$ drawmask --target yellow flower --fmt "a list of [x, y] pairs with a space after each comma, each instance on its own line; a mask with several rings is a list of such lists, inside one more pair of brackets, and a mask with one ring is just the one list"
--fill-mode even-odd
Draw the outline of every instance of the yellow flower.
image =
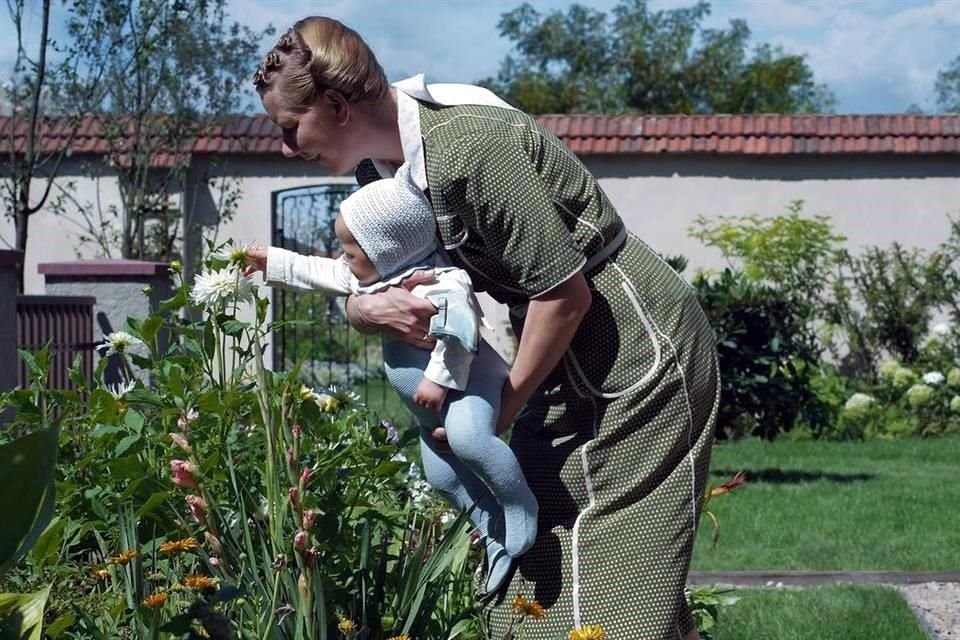
[[100, 569], [95, 569], [91, 571], [92, 576], [98, 579], [105, 581], [110, 578], [110, 572], [105, 568], [98, 568]]
[[165, 592], [158, 592], [160, 593], [155, 593], [145, 598], [142, 603], [145, 607], [156, 608], [162, 606], [166, 601], [169, 595]]
[[346, 619], [342, 619], [338, 625], [338, 630], [345, 635], [346, 635], [353, 631], [355, 626], [352, 620]]
[[568, 640], [606, 640], [607, 636], [600, 625], [586, 625], [584, 626], [570, 631], [568, 635]]
[[402, 634], [400, 635], [392, 636], [387, 640], [411, 640], [410, 636], [406, 634]]
[[110, 564], [126, 565], [132, 560], [141, 556], [141, 552], [137, 550], [127, 550], [109, 559]]
[[170, 554], [172, 555], [185, 552], [197, 550], [199, 547], [197, 541], [194, 537], [189, 537], [183, 539], [166, 542], [158, 546], [159, 552]]
[[517, 595], [513, 602], [513, 611], [515, 615], [529, 616], [535, 619], [541, 619], [547, 616], [546, 612], [537, 600], [527, 601], [523, 596]]
[[216, 586], [216, 581], [212, 577], [195, 574], [184, 577], [182, 583], [186, 588], [197, 591], [201, 591], [211, 589]]

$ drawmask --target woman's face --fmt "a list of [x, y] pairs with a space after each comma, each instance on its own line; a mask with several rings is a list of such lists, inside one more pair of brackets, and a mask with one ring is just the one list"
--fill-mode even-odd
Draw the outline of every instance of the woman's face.
[[319, 97], [313, 105], [306, 109], [290, 107], [277, 89], [270, 89], [262, 96], [262, 103], [270, 119], [281, 128], [283, 137], [282, 152], [287, 157], [300, 157], [305, 160], [319, 162], [334, 175], [341, 175], [352, 169], [362, 158], [351, 152], [355, 145], [350, 142], [351, 132], [349, 106], [339, 94], [332, 96], [328, 93]]

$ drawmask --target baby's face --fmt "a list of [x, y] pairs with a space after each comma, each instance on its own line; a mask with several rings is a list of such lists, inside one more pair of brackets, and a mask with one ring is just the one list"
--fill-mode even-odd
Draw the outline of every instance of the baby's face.
[[361, 285], [370, 285], [380, 280], [380, 275], [343, 221], [342, 216], [338, 215], [335, 221], [334, 230], [340, 243], [343, 254], [349, 268]]

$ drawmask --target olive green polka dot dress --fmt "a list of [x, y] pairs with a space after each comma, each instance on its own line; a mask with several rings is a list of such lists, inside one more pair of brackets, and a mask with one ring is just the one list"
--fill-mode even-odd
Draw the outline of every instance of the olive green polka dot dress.
[[601, 624], [610, 640], [675, 639], [694, 628], [683, 594], [708, 467], [719, 395], [716, 355], [711, 329], [690, 287], [644, 243], [624, 231], [621, 219], [583, 164], [555, 137], [523, 112], [484, 106], [437, 106], [420, 102], [420, 122], [429, 194], [437, 217], [440, 237], [453, 262], [470, 273], [475, 288], [512, 307], [517, 333], [549, 329], [523, 325], [524, 304], [583, 269], [592, 292], [592, 306], [558, 367], [542, 386], [514, 427], [511, 444], [539, 501], [539, 534], [535, 546], [521, 558], [509, 584], [486, 600], [485, 614], [492, 638], [501, 639], [510, 621], [512, 602], [517, 595], [536, 600], [548, 610], [546, 619], [528, 621], [525, 636], [531, 640], [557, 640], [576, 627]]

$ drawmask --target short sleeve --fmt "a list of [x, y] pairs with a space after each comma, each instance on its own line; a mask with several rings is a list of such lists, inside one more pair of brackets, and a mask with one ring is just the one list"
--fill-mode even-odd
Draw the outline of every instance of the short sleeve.
[[563, 217], [547, 190], [530, 154], [519, 141], [492, 136], [488, 138], [468, 138], [445, 153], [441, 196], [445, 201], [446, 209], [460, 217], [471, 233], [479, 234], [490, 257], [498, 260], [513, 277], [518, 288], [531, 298], [544, 293], [565, 281], [584, 266], [585, 258], [575, 245], [569, 224], [573, 225], [577, 220]]

